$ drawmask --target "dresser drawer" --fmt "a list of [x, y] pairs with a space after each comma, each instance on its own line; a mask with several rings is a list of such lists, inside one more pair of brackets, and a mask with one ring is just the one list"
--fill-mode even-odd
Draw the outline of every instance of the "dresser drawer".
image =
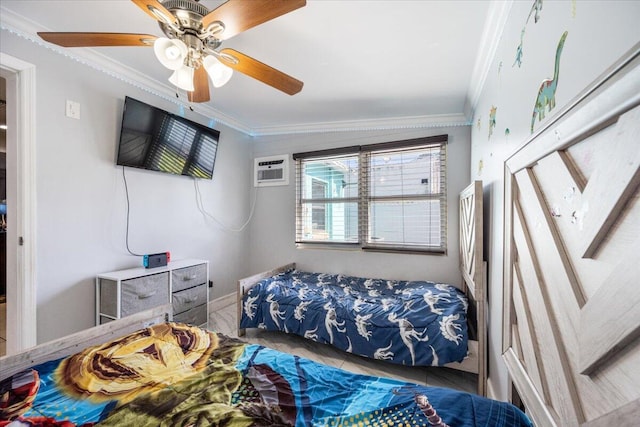
[[172, 291], [175, 292], [206, 283], [207, 279], [207, 268], [206, 264], [200, 264], [194, 266], [173, 270], [172, 275]]
[[164, 272], [158, 274], [122, 281], [121, 288], [122, 295], [121, 298], [121, 317], [149, 309], [160, 305], [169, 303], [169, 272]]
[[173, 319], [174, 322], [191, 324], [200, 326], [207, 323], [207, 304], [203, 304], [181, 313], [174, 316]]
[[198, 286], [181, 291], [172, 293], [173, 311], [174, 315], [181, 313], [195, 307], [207, 303], [207, 284], [203, 284]]

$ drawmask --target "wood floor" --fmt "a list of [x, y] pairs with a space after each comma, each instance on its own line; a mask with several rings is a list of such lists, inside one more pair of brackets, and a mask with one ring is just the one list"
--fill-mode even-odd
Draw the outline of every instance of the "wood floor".
[[[273, 332], [256, 329], [248, 329], [242, 340], [303, 357], [328, 365], [360, 374], [387, 377], [430, 386], [445, 387], [475, 393], [477, 389], [477, 379], [476, 375], [441, 367], [408, 367], [362, 357], [344, 352], [326, 344], [317, 343], [298, 336], [279, 332]], [[237, 339], [237, 313], [234, 298], [222, 298], [210, 303], [209, 329]]]

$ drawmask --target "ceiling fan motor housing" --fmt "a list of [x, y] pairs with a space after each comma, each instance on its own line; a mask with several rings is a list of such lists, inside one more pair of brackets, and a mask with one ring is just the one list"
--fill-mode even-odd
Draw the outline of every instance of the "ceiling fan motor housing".
[[[158, 21], [160, 27], [167, 37], [173, 39], [175, 38], [180, 39], [191, 49], [199, 53], [203, 51], [205, 46], [209, 49], [214, 49], [220, 46], [221, 41], [213, 36], [210, 31], [206, 32], [202, 25], [202, 18], [210, 12], [207, 8], [194, 0], [167, 0], [161, 4], [172, 13], [177, 19], [182, 33], [178, 33], [175, 28], [161, 21]], [[225, 28], [222, 23], [216, 21], [216, 25], [220, 30], [214, 28], [213, 32], [218, 33]]]

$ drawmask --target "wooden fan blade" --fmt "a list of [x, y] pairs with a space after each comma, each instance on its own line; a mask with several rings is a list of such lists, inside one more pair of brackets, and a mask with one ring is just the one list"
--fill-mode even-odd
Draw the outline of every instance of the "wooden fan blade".
[[150, 16], [154, 19], [168, 24], [172, 24], [178, 27], [178, 22], [176, 17], [157, 0], [132, 0], [134, 3]]
[[157, 37], [152, 35], [144, 34], [110, 33], [74, 32], [38, 32], [37, 34], [46, 41], [64, 47], [80, 47], [113, 46], [152, 46]]
[[224, 40], [228, 39], [244, 31], [275, 18], [297, 9], [306, 5], [306, 0], [229, 0], [203, 17], [202, 22], [205, 31], [213, 22], [220, 21], [224, 24], [225, 30], [220, 34], [214, 37]]
[[201, 66], [195, 70], [194, 77], [194, 92], [188, 92], [188, 98], [190, 102], [197, 103], [208, 102], [210, 99], [210, 93], [208, 81], [208, 75], [205, 68]]
[[290, 95], [293, 95], [301, 91], [304, 83], [286, 74], [263, 63], [232, 49], [221, 49], [218, 60], [237, 71], [256, 79], [281, 91]]

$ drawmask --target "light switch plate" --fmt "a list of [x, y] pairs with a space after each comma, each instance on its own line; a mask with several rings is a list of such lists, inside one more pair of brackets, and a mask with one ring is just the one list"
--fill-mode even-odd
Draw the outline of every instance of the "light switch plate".
[[80, 103], [74, 101], [68, 100], [66, 102], [66, 116], [72, 118], [76, 119], [80, 119]]

